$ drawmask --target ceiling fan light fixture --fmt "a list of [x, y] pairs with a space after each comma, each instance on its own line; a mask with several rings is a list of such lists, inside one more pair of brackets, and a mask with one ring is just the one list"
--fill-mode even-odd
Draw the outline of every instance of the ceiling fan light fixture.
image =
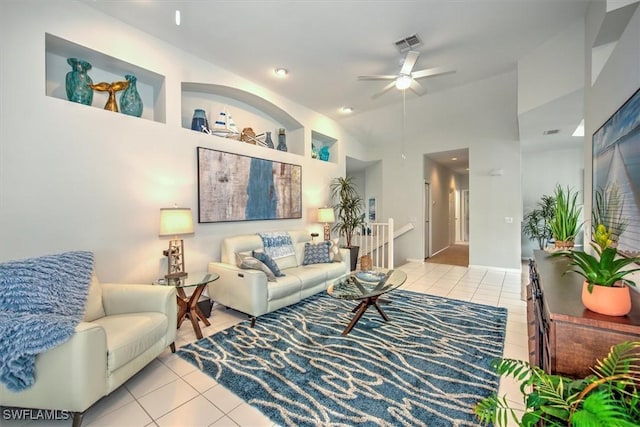
[[411, 86], [412, 80], [411, 76], [407, 75], [401, 75], [396, 79], [395, 83], [395, 87], [399, 90], [403, 90], [407, 89]]

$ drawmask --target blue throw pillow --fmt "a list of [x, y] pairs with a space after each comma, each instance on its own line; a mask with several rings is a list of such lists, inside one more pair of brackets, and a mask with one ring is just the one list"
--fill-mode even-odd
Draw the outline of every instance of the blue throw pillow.
[[314, 244], [309, 242], [305, 243], [305, 247], [303, 265], [315, 264], [320, 263], [331, 263], [330, 255], [330, 251], [331, 241], [325, 241], [320, 243]]
[[277, 277], [281, 277], [286, 275], [281, 272], [277, 264], [273, 259], [273, 258], [266, 253], [256, 251], [252, 251], [253, 257], [259, 260], [267, 266], [273, 273]]

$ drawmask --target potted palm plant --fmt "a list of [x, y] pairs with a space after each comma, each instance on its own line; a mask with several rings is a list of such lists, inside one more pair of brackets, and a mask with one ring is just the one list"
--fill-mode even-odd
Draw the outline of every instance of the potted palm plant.
[[364, 208], [364, 203], [358, 192], [356, 184], [353, 181], [352, 177], [349, 176], [345, 177], [338, 177], [333, 180], [330, 187], [332, 199], [335, 201], [334, 208], [337, 214], [337, 219], [332, 228], [336, 232], [345, 239], [346, 247], [350, 249], [351, 253], [351, 270], [354, 270], [357, 263], [359, 247], [352, 245], [352, 241], [355, 231], [360, 229], [364, 223], [364, 217], [361, 215]]
[[570, 248], [574, 246], [575, 239], [581, 228], [580, 217], [582, 210], [577, 203], [578, 193], [573, 191], [568, 187], [564, 188], [558, 184], [555, 189], [554, 193], [555, 203], [555, 210], [554, 215], [549, 225], [553, 237], [555, 241], [555, 248]]
[[523, 219], [522, 229], [525, 236], [531, 240], [535, 240], [541, 250], [545, 248], [548, 242], [552, 238], [551, 230], [549, 225], [555, 214], [555, 198], [548, 195], [543, 195], [537, 204], [537, 207], [525, 215]]
[[613, 346], [607, 356], [601, 361], [597, 361], [592, 369], [594, 374], [581, 379], [574, 379], [547, 373], [539, 367], [532, 366], [526, 361], [502, 358], [492, 361], [492, 366], [500, 376], [511, 377], [519, 382], [525, 408], [520, 417], [510, 406], [505, 396], [501, 398], [494, 394], [478, 402], [474, 408], [474, 412], [482, 424], [493, 424], [506, 427], [512, 418], [519, 426], [572, 426], [576, 427], [609, 426], [631, 427], [640, 425], [640, 341], [631, 342], [627, 341]]

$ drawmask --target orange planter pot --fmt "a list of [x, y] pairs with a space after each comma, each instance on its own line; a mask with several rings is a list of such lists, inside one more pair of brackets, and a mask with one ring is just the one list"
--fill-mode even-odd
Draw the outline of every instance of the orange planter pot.
[[623, 316], [627, 314], [631, 311], [631, 304], [630, 291], [628, 286], [616, 287], [610, 287], [594, 285], [591, 294], [588, 290], [588, 284], [585, 280], [583, 284], [582, 295], [582, 302], [585, 307], [594, 312], [611, 316]]

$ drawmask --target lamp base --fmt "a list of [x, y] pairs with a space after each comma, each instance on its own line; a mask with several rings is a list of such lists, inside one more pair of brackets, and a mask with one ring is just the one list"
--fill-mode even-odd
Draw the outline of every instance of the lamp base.
[[184, 264], [184, 247], [182, 239], [173, 239], [169, 241], [169, 249], [163, 252], [164, 255], [168, 257], [167, 263], [168, 265], [167, 270], [166, 279], [176, 279], [188, 276], [186, 275]]
[[324, 226], [324, 240], [327, 241], [331, 240], [330, 231], [330, 227], [328, 223], [325, 223]]

